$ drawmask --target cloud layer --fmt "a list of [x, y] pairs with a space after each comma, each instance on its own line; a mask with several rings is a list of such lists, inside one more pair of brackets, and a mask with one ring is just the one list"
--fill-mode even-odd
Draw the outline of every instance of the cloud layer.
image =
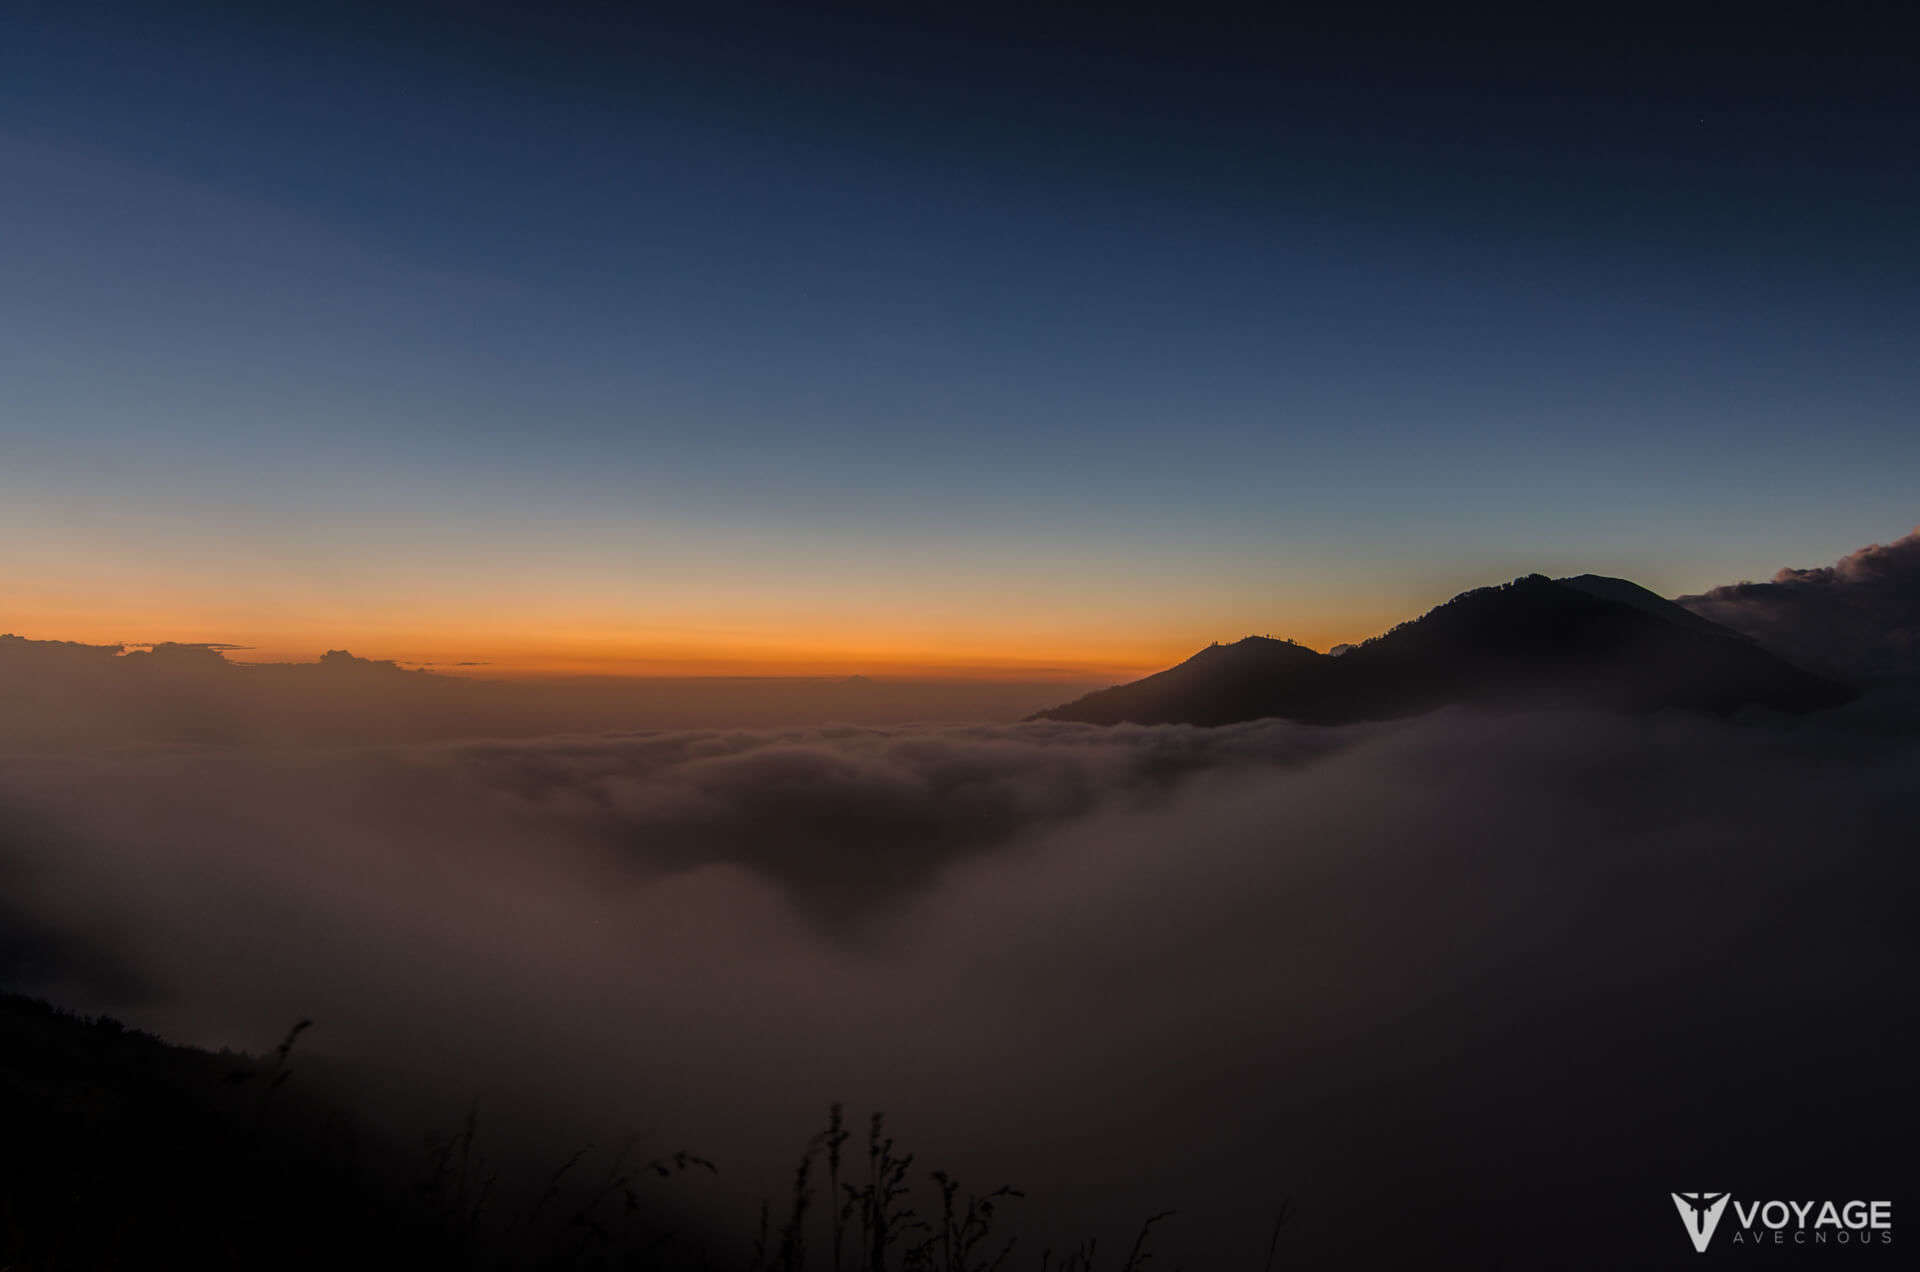
[[1269, 723], [1217, 730], [1029, 726], [683, 732], [324, 751], [197, 749], [9, 758], [0, 771], [16, 980], [197, 1042], [261, 1045], [303, 1013], [320, 1021], [313, 1044], [520, 1120], [564, 1141], [642, 1125], [722, 1160], [716, 1205], [779, 1191], [794, 1147], [830, 1099], [887, 1109], [910, 1145], [974, 1181], [1026, 1186], [1044, 1228], [1112, 1232], [1170, 1205], [1166, 1262], [1254, 1265], [1276, 1199], [1293, 1197], [1292, 1266], [1366, 1266], [1411, 1258], [1646, 1267], [1692, 1255], [1662, 1194], [1693, 1183], [1878, 1195], [1904, 1176], [1916, 1027], [1904, 1003], [1915, 965], [1910, 793], [1920, 786], [1920, 744], [1862, 706], [1793, 725], [1739, 727], [1704, 720], [1453, 713], [1344, 731]]
[[162, 644], [143, 649], [27, 639], [0, 634], [0, 749], [44, 749], [157, 743], [334, 744], [540, 736], [565, 732], [644, 728], [783, 727], [828, 721], [886, 725], [929, 720], [1017, 720], [1092, 686], [1070, 682], [778, 677], [581, 677], [550, 680], [488, 680], [429, 673], [332, 649], [314, 663], [234, 665], [220, 654], [233, 646]]

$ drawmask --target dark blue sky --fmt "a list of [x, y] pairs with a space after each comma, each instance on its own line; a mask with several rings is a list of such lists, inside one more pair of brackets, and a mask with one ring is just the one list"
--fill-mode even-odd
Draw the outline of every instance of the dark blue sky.
[[441, 6], [173, 7], [26, 6], [0, 52], [2, 499], [18, 626], [43, 635], [164, 635], [319, 646], [348, 631], [402, 656], [536, 648], [547, 631], [608, 658], [685, 648], [860, 650], [908, 662], [1144, 662], [1202, 639], [1290, 629], [1315, 642], [1363, 635], [1466, 586], [1529, 570], [1619, 572], [1672, 592], [1827, 559], [1915, 522], [1920, 106], [1897, 8], [1697, 21], [1615, 8], [1572, 25], [1372, 10], [1282, 21], [1219, 10], [1087, 19], [1064, 10], [922, 7], [911, 20], [846, 9]]

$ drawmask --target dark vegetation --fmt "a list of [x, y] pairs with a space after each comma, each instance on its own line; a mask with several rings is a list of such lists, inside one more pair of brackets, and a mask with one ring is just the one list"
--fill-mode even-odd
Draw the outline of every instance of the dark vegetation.
[[168, 1267], [341, 1267], [364, 1263], [370, 1248], [390, 1251], [402, 1259], [432, 1264], [448, 1248], [440, 1233], [379, 1186], [357, 1126], [343, 1114], [305, 1096], [291, 1082], [290, 1058], [304, 1021], [265, 1059], [172, 1046], [111, 1019], [71, 1016], [35, 999], [0, 998], [0, 1116], [6, 1151], [0, 1155], [0, 1267], [15, 1269], [96, 1269]]
[[[1144, 1272], [1161, 1214], [1145, 1220], [1126, 1249], [1103, 1253], [1096, 1240], [1062, 1250], [1025, 1247], [1004, 1212], [1025, 1197], [1009, 1186], [978, 1194], [899, 1149], [879, 1113], [867, 1120], [858, 1144], [838, 1105], [798, 1158], [787, 1197], [763, 1202], [751, 1230], [717, 1231], [687, 1217], [683, 1187], [721, 1168], [686, 1150], [648, 1158], [631, 1139], [610, 1154], [580, 1149], [516, 1188], [488, 1155], [475, 1109], [452, 1132], [409, 1147], [391, 1143], [336, 1103], [294, 1082], [302, 1020], [264, 1057], [175, 1046], [109, 1018], [72, 1015], [37, 999], [5, 994], [0, 999], [0, 1267], [8, 1272], [171, 1267], [218, 1268], [707, 1269], [746, 1272], [980, 1272], [1018, 1267], [1053, 1272]], [[1265, 1268], [1273, 1267], [1285, 1211], [1268, 1234]]]
[[1800, 668], [1746, 638], [1672, 604], [1628, 581], [1591, 575], [1556, 581], [1534, 574], [1505, 585], [1466, 592], [1420, 617], [1334, 657], [1266, 636], [1210, 647], [1174, 668], [1040, 713], [1036, 718], [1093, 723], [1220, 725], [1274, 716], [1325, 725], [1392, 718], [1454, 705], [1594, 708], [1635, 712], [1680, 709], [1725, 714], [1750, 706], [1798, 713], [1838, 705], [1854, 695], [1847, 686]]

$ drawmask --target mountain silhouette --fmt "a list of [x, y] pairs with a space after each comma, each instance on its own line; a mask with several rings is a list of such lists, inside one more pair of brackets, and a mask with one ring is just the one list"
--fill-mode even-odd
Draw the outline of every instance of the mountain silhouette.
[[1453, 704], [1595, 708], [1636, 712], [1674, 708], [1724, 714], [1750, 705], [1798, 713], [1841, 704], [1855, 695], [1851, 688], [1793, 665], [1747, 639], [1624, 579], [1585, 575], [1556, 581], [1538, 574], [1461, 594], [1419, 618], [1336, 655], [1324, 655], [1290, 642], [1258, 637], [1210, 647], [1173, 668], [1134, 682], [1096, 692], [1032, 718], [1093, 723], [1218, 725], [1271, 717], [1330, 724], [1406, 716]]
[[1627, 605], [1685, 627], [1718, 635], [1740, 636], [1737, 632], [1708, 620], [1686, 608], [1628, 580], [1591, 574], [1583, 574], [1554, 581], [1562, 586], [1574, 588], [1593, 596]]

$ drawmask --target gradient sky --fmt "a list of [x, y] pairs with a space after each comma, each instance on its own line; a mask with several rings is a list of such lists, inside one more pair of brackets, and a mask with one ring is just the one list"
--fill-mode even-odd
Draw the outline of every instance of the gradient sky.
[[1887, 31], [1816, 15], [1691, 23], [1615, 7], [1568, 28], [1387, 14], [1279, 22], [1219, 10], [1085, 22], [1060, 9], [915, 6], [916, 18], [719, 4], [691, 13], [631, 6], [91, 6], [21, 6], [0, 55], [0, 627], [40, 638], [233, 641], [284, 658], [344, 645], [367, 657], [489, 661], [497, 671], [1135, 672], [1251, 631], [1325, 644], [1369, 635], [1466, 587], [1532, 571], [1624, 574], [1670, 594], [1829, 560], [1915, 524], [1920, 94]]

